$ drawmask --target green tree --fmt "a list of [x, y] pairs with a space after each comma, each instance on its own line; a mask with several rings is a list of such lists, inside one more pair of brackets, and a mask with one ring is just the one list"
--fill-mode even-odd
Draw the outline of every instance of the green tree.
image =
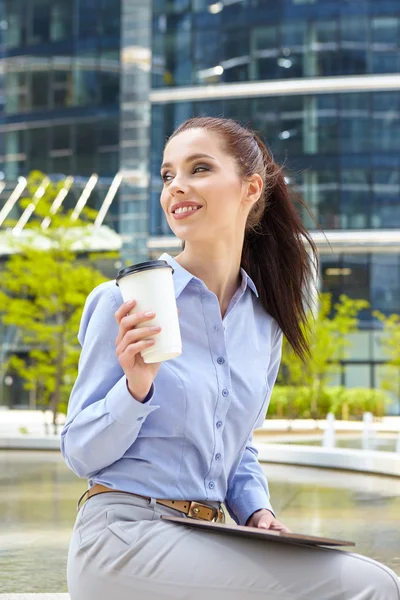
[[388, 316], [379, 311], [374, 311], [373, 315], [382, 323], [383, 327], [382, 345], [385, 353], [388, 359], [387, 363], [383, 369], [382, 388], [387, 391], [391, 392], [398, 398], [400, 395], [400, 315], [396, 314], [392, 314]]
[[367, 301], [359, 299], [352, 299], [343, 294], [332, 308], [332, 295], [328, 293], [321, 293], [319, 297], [318, 308], [315, 314], [309, 313], [308, 320], [304, 328], [310, 344], [310, 355], [304, 363], [293, 351], [286, 339], [284, 338], [281, 368], [279, 383], [290, 387], [292, 391], [286, 407], [288, 415], [296, 399], [296, 387], [305, 386], [310, 390], [310, 413], [313, 419], [317, 419], [324, 392], [332, 377], [342, 369], [341, 362], [346, 356], [346, 352], [351, 344], [348, 336], [357, 330], [357, 316], [359, 312], [369, 306]]
[[[14, 236], [10, 232], [7, 239], [13, 251], [2, 273], [0, 296], [0, 313], [4, 325], [18, 327], [20, 341], [27, 350], [26, 359], [12, 355], [7, 362], [7, 367], [23, 377], [26, 389], [35, 391], [41, 407], [52, 409], [54, 432], [58, 431], [56, 421], [59, 410], [65, 410], [71, 388], [76, 377], [79, 354], [79, 346], [76, 336], [83, 307], [87, 296], [94, 287], [106, 280], [103, 274], [91, 265], [96, 256], [89, 253], [89, 239], [93, 227], [91, 223], [98, 212], [84, 207], [78, 217], [61, 206], [55, 209], [63, 189], [67, 188], [65, 180], [54, 184], [41, 173], [35, 172], [29, 175], [25, 198], [20, 202], [22, 211], [30, 210], [34, 213], [19, 236], [16, 220], [5, 224], [14, 228]], [[116, 258], [116, 253], [102, 253], [101, 258]]]

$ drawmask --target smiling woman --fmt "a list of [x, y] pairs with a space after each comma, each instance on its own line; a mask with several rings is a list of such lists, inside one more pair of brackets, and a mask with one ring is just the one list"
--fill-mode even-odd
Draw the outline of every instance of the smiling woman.
[[183, 349], [181, 356], [161, 363], [146, 365], [139, 354], [149, 329], [143, 326], [149, 313], [128, 314], [134, 304], [126, 305], [113, 281], [96, 288], [87, 299], [79, 333], [82, 349], [78, 378], [72, 391], [61, 447], [67, 463], [75, 473], [88, 479], [87, 501], [80, 507], [70, 545], [68, 564], [68, 581], [71, 600], [108, 599], [127, 600], [143, 596], [150, 600], [177, 598], [219, 600], [301, 600], [398, 600], [400, 588], [395, 575], [386, 567], [368, 558], [338, 551], [294, 546], [283, 550], [280, 544], [181, 527], [160, 517], [168, 515], [224, 522], [223, 503], [236, 524], [287, 532], [287, 527], [276, 518], [270, 499], [268, 485], [252, 441], [253, 433], [263, 423], [279, 368], [283, 334], [300, 357], [308, 353], [308, 340], [304, 325], [312, 269], [308, 252], [313, 256], [315, 248], [295, 208], [282, 171], [256, 133], [228, 119], [198, 118], [184, 122], [166, 143], [161, 171], [164, 184], [160, 201], [170, 228], [183, 243], [182, 252], [174, 258], [165, 253], [161, 258], [172, 267]]

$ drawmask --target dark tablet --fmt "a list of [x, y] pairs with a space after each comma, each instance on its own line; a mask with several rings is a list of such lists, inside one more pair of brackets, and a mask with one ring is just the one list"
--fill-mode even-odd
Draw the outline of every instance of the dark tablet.
[[229, 535], [240, 536], [252, 539], [259, 539], [290, 544], [297, 544], [311, 546], [355, 546], [354, 542], [329, 538], [312, 536], [302, 534], [290, 533], [285, 533], [277, 531], [259, 529], [257, 528], [217, 523], [189, 518], [173, 517], [162, 515], [161, 519], [171, 522], [208, 531], [219, 532], [223, 532]]

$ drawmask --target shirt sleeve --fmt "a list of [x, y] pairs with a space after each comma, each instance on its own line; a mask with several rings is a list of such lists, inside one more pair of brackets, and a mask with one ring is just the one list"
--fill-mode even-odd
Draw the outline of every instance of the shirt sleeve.
[[79, 362], [78, 375], [70, 397], [65, 425], [61, 434], [61, 450], [69, 468], [82, 478], [90, 478], [97, 472], [120, 459], [135, 441], [145, 420], [159, 406], [153, 406], [154, 384], [143, 403], [134, 399], [128, 390], [125, 375], [116, 356], [115, 340], [118, 333], [118, 326], [114, 315], [119, 306], [109, 282], [97, 287], [88, 297], [82, 315], [78, 337], [82, 349]]
[[[263, 471], [258, 461], [258, 452], [252, 442], [253, 432], [248, 439], [241, 459], [232, 479], [229, 484], [225, 504], [230, 515], [239, 525], [245, 525], [250, 516], [256, 511], [264, 508], [269, 510], [275, 515], [270, 502], [268, 483]], [[267, 377], [269, 390], [265, 410], [262, 410], [253, 429], [260, 428], [264, 421], [267, 408], [274, 384], [276, 380], [280, 364], [282, 349], [282, 333], [280, 329], [276, 333]]]

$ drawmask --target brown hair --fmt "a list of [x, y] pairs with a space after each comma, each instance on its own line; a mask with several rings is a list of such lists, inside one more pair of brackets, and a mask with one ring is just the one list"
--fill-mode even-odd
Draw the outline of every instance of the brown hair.
[[[262, 177], [264, 185], [262, 194], [250, 211], [246, 225], [241, 264], [253, 280], [257, 288], [262, 306], [276, 320], [294, 351], [303, 359], [310, 353], [306, 330], [304, 326], [307, 322], [307, 310], [311, 305], [311, 291], [313, 268], [317, 268], [317, 253], [315, 245], [303, 224], [294, 204], [295, 201], [309, 211], [301, 197], [292, 190], [286, 182], [282, 167], [278, 166], [264, 143], [256, 133], [231, 119], [208, 117], [195, 117], [186, 121], [175, 130], [170, 139], [187, 130], [197, 128], [205, 129], [219, 135], [223, 142], [225, 151], [235, 159], [241, 176], [244, 180], [256, 173]], [[308, 253], [306, 243], [310, 246], [311, 258]]]

